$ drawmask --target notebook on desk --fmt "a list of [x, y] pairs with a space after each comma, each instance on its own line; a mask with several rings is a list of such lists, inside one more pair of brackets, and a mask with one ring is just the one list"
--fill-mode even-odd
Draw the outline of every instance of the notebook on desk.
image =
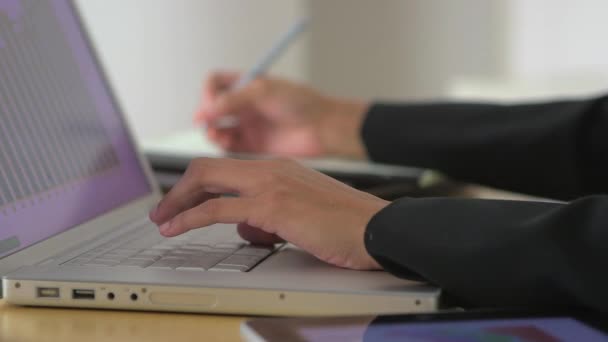
[[146, 217], [162, 196], [145, 159], [135, 146], [128, 127], [86, 38], [74, 4], [67, 0], [48, 0], [26, 1], [0, 1], [0, 267], [3, 295], [9, 303], [26, 305], [267, 315], [312, 315], [390, 313], [436, 309], [440, 291], [433, 286], [398, 279], [384, 272], [359, 272], [332, 267], [290, 245], [267, 247], [249, 245], [239, 238], [234, 225], [217, 225], [192, 231], [177, 238], [167, 239], [160, 236], [157, 229]]
[[[154, 170], [163, 175], [173, 172], [180, 173], [186, 168], [191, 160], [198, 157], [226, 157], [244, 159], [257, 159], [272, 158], [272, 156], [264, 155], [226, 153], [206, 138], [205, 133], [200, 129], [193, 128], [176, 133], [160, 139], [144, 141], [142, 147]], [[356, 183], [374, 184], [379, 183], [407, 183], [422, 187], [437, 182], [440, 178], [439, 174], [430, 170], [418, 168], [384, 164], [367, 161], [363, 161], [335, 158], [302, 158], [297, 161], [306, 166], [341, 180]]]

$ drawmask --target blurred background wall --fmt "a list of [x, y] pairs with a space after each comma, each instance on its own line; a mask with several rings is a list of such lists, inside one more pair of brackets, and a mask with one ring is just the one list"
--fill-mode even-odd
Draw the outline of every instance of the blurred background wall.
[[191, 116], [198, 103], [200, 86], [205, 74], [214, 69], [247, 69], [297, 17], [308, 15], [313, 19], [311, 29], [272, 69], [273, 74], [304, 82], [336, 95], [395, 100], [439, 99], [520, 101], [561, 96], [584, 96], [608, 89], [608, 46], [605, 42], [608, 31], [608, 0], [450, 0], [222, 0], [78, 0], [111, 78], [139, 139], [152, 139], [191, 127]]

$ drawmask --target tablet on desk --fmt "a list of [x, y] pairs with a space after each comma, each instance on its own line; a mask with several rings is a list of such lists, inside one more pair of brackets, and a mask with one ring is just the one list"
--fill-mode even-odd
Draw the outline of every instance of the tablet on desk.
[[421, 314], [396, 316], [329, 318], [257, 319], [243, 323], [241, 330], [244, 339], [252, 342], [266, 341], [270, 342], [281, 341], [323, 342], [338, 341], [363, 341], [386, 342], [400, 341], [433, 342], [494, 342], [498, 341], [511, 342], [604, 341], [608, 341], [608, 317], [589, 313], [529, 313], [519, 312], [453, 312], [451, 313]]
[[[184, 170], [192, 159], [199, 157], [227, 157], [241, 159], [263, 159], [272, 158], [271, 156], [248, 154], [227, 154], [206, 138], [199, 129], [190, 129], [159, 140], [144, 141], [143, 146], [146, 155], [155, 171], [161, 173], [176, 173]], [[381, 182], [410, 183], [420, 186], [425, 186], [436, 182], [441, 178], [436, 172], [420, 168], [391, 165], [362, 161], [333, 158], [306, 158], [297, 160], [308, 167], [344, 181], [377, 183]]]

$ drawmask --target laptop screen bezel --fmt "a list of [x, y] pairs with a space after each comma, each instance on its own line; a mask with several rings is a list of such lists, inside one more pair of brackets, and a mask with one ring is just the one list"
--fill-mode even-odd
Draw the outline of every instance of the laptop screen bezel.
[[[92, 61], [97, 69], [103, 85], [106, 89], [111, 103], [117, 111], [126, 131], [127, 136], [135, 151], [139, 164], [142, 169], [150, 189], [147, 194], [126, 203], [106, 213], [56, 235], [48, 238], [0, 259], [0, 276], [3, 277], [7, 274], [23, 266], [35, 264], [52, 256], [101, 234], [115, 229], [119, 226], [143, 217], [153, 208], [161, 197], [161, 191], [158, 183], [153, 176], [153, 172], [138, 143], [134, 138], [132, 131], [122, 106], [116, 95], [115, 89], [107, 76], [106, 70], [92, 41], [91, 32], [79, 6], [75, 0], [67, 0], [68, 4], [73, 12], [78, 26], [82, 33], [87, 48], [91, 55]], [[0, 299], [3, 291], [0, 288]]]

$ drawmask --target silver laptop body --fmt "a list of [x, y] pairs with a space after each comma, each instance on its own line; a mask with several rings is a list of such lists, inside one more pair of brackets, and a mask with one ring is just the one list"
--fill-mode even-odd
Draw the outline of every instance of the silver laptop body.
[[343, 315], [393, 313], [435, 310], [438, 305], [439, 289], [427, 285], [398, 279], [384, 272], [362, 272], [331, 267], [290, 245], [278, 246], [274, 249], [248, 245], [239, 238], [234, 225], [218, 225], [197, 230], [173, 239], [162, 238], [146, 216], [162, 196], [147, 164], [137, 150], [121, 112], [87, 40], [73, 2], [66, 0], [0, 0], [0, 271], [3, 295], [7, 302], [21, 305], [265, 315]]

